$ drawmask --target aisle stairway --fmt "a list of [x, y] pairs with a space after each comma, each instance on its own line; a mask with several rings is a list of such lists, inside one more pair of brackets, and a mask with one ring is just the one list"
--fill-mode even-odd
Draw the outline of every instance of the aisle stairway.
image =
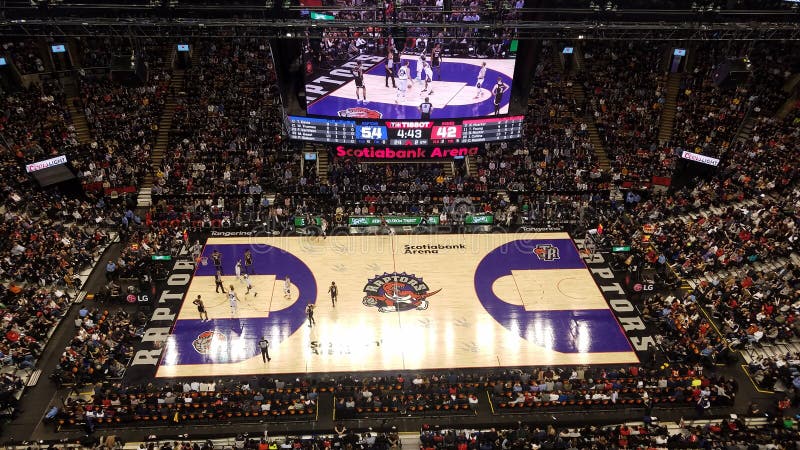
[[477, 167], [478, 163], [476, 159], [469, 156], [465, 157], [465, 164], [467, 171], [468, 176], [471, 178], [476, 178], [478, 175], [478, 171]]
[[775, 119], [781, 120], [785, 119], [794, 108], [797, 107], [798, 102], [800, 102], [800, 96], [796, 95], [793, 95], [786, 100], [782, 106], [778, 110], [775, 115]]
[[79, 49], [78, 40], [74, 37], [68, 37], [66, 40], [66, 44], [70, 55], [72, 64], [74, 69], [79, 69], [83, 67], [82, 58], [78, 55], [82, 54]]
[[453, 179], [454, 173], [455, 173], [454, 168], [454, 162], [450, 161], [443, 164], [443, 172], [446, 179]]
[[139, 190], [138, 203], [140, 207], [148, 207], [151, 203], [151, 189], [155, 181], [155, 172], [160, 169], [162, 161], [167, 150], [175, 110], [177, 106], [177, 99], [174, 93], [182, 92], [184, 88], [184, 71], [175, 71], [170, 81], [170, 94], [166, 101], [159, 124], [159, 131], [151, 155], [151, 165], [152, 169], [146, 176]]
[[674, 126], [677, 103], [677, 98], [683, 73], [669, 73], [667, 83], [667, 89], [665, 95], [666, 99], [660, 121], [658, 138], [661, 145], [665, 145], [671, 138]]
[[[599, 168], [604, 172], [609, 172], [611, 168], [611, 163], [606, 152], [597, 127], [587, 108], [585, 108], [583, 117], [577, 119], [585, 121], [589, 134], [589, 140], [592, 145]], [[577, 105], [585, 105], [585, 94], [583, 86], [576, 84], [572, 84], [571, 88], [571, 94]]]
[[306, 144], [306, 149], [303, 151], [314, 151], [318, 152], [317, 159], [317, 172], [320, 184], [327, 184], [328, 178], [328, 166], [329, 168], [328, 152], [323, 149], [317, 149], [310, 145], [312, 144]]
[[73, 125], [76, 131], [77, 137], [80, 144], [89, 144], [91, 141], [91, 136], [89, 131], [88, 124], [83, 108], [79, 108], [73, 105], [77, 99], [79, 104], [81, 100], [77, 97], [70, 97], [67, 101], [68, 110], [69, 110]]
[[558, 50], [558, 46], [557, 48], [556, 46], [554, 51], [552, 51], [552, 57], [551, 55], [553, 67], [557, 69], [559, 73], [563, 73], [564, 71], [564, 67], [562, 61], [561, 54]]
[[[608, 173], [611, 168], [611, 163], [606, 152], [598, 130], [593, 118], [586, 104], [586, 95], [583, 87], [578, 81], [573, 81], [570, 87], [569, 93], [575, 101], [576, 105], [582, 110], [583, 118], [579, 113], [575, 119], [584, 121], [587, 125], [590, 139], [598, 165], [602, 172]], [[575, 45], [573, 54], [574, 60], [574, 73], [585, 70], [585, 64], [582, 51], [579, 45]]]
[[755, 114], [747, 114], [737, 134], [734, 139], [743, 142], [748, 142], [750, 139], [753, 127], [755, 123]]

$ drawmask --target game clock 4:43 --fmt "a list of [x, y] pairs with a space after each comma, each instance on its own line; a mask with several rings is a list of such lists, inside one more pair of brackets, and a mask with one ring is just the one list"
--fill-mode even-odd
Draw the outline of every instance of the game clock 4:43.
[[424, 136], [427, 134], [428, 130], [418, 129], [399, 129], [393, 130], [396, 138], [401, 139], [422, 139], [428, 136]]

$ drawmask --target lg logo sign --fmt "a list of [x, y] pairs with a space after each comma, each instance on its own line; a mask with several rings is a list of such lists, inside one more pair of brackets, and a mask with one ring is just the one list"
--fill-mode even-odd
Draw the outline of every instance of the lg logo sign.
[[146, 295], [142, 295], [136, 296], [138, 295], [129, 294], [126, 298], [126, 299], [128, 303], [147, 302], [149, 301], [149, 297]]
[[649, 291], [653, 291], [654, 289], [654, 285], [652, 284], [645, 284], [637, 283], [633, 285], [633, 290], [636, 292]]

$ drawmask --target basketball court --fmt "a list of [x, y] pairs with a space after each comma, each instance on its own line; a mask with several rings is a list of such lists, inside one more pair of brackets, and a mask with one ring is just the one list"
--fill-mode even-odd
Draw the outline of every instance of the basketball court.
[[[174, 327], [164, 349], [156, 377], [205, 376], [292, 373], [320, 373], [388, 370], [401, 372], [426, 369], [629, 363], [639, 361], [630, 343], [591, 276], [571, 238], [565, 233], [521, 233], [513, 234], [441, 235], [396, 235], [374, 236], [209, 238], [203, 252], [206, 263], [198, 265]], [[238, 311], [232, 311], [226, 294], [216, 293], [210, 254], [216, 249], [221, 253], [226, 291], [232, 284], [239, 298]], [[251, 293], [234, 274], [235, 264], [249, 248], [254, 258]], [[263, 363], [258, 344], [263, 335], [270, 341], [271, 362]], [[211, 320], [202, 322], [192, 300], [201, 295]], [[305, 312], [308, 304], [314, 304], [316, 325], [310, 326]], [[333, 280], [338, 287], [338, 302], [333, 306], [328, 289]], [[288, 296], [284, 288], [287, 275], [290, 287]]]

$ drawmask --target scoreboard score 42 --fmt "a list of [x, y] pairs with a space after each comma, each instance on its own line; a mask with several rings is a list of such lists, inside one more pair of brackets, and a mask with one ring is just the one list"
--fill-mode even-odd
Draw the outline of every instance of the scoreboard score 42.
[[361, 121], [356, 119], [344, 120], [332, 120], [295, 116], [287, 116], [287, 128], [291, 139], [295, 139], [322, 142], [388, 145], [399, 146], [421, 146], [437, 144], [465, 144], [514, 139], [521, 138], [523, 116], [494, 117], [488, 118], [445, 121], [426, 120], [412, 121], [405, 120]]

